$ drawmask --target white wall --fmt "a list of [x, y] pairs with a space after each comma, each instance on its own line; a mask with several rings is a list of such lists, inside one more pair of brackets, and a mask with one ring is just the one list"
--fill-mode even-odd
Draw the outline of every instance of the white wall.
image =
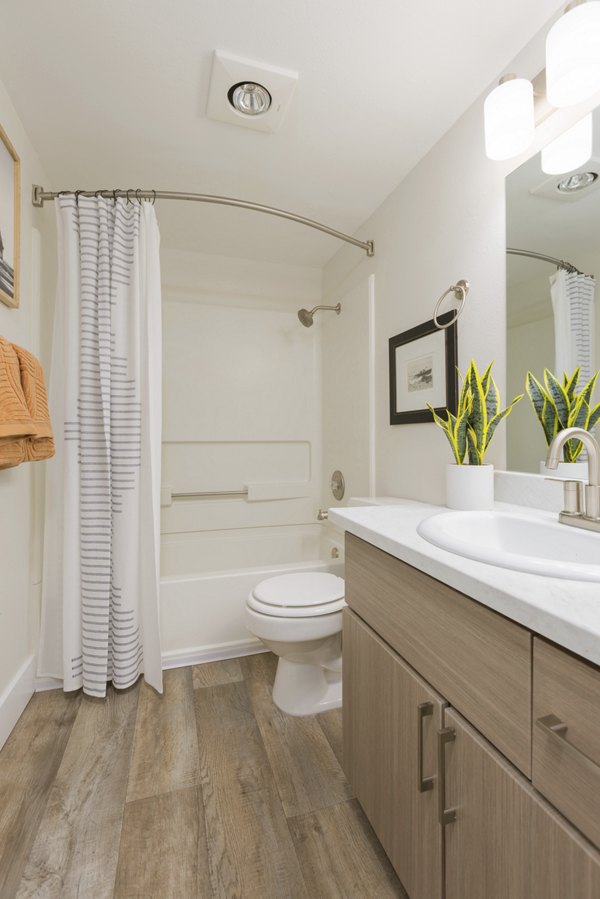
[[[324, 271], [324, 302], [375, 274], [375, 426], [377, 493], [444, 503], [444, 465], [452, 460], [445, 437], [434, 424], [389, 425], [388, 338], [430, 319], [438, 296], [461, 277], [469, 280], [472, 289], [458, 329], [459, 368], [464, 371], [473, 356], [481, 367], [495, 359], [494, 375], [504, 397], [506, 393], [506, 289], [504, 176], [600, 101], [596, 96], [583, 108], [557, 111], [537, 129], [535, 143], [528, 153], [503, 165], [488, 160], [484, 152], [482, 95], [356, 233], [362, 239], [375, 239], [375, 258], [369, 259], [349, 247], [342, 247]], [[545, 29], [505, 69], [533, 79], [544, 66]], [[500, 425], [486, 459], [501, 468], [505, 466], [506, 424]]]
[[[360, 236], [375, 239], [375, 257], [359, 259], [356, 252], [343, 248], [325, 270], [325, 297], [336, 295], [340, 284], [350, 285], [364, 280], [368, 273], [375, 273], [375, 364], [377, 493], [444, 502], [444, 465], [452, 459], [444, 435], [432, 424], [389, 426], [388, 339], [431, 318], [436, 300], [448, 286], [463, 277], [472, 285], [467, 308], [460, 322], [458, 343], [460, 368], [464, 370], [473, 354], [481, 366], [495, 358], [495, 377], [503, 387], [505, 379], [504, 325], [505, 307], [505, 255], [497, 249], [504, 246], [504, 174], [484, 157], [481, 111], [478, 105], [472, 108], [360, 228]], [[488, 459], [501, 467], [505, 462], [502, 441], [497, 438]]]
[[[346, 505], [349, 497], [370, 495], [375, 489], [375, 465], [373, 416], [374, 410], [374, 320], [375, 278], [358, 281], [351, 289], [338, 291], [335, 296], [328, 297], [328, 304], [342, 303], [340, 315], [327, 311], [319, 313], [318, 322], [321, 329], [322, 366], [323, 452], [323, 478], [321, 498], [324, 507]], [[339, 469], [345, 478], [345, 496], [340, 502], [334, 499], [331, 489], [331, 474]]]
[[[21, 465], [14, 469], [0, 471], [0, 746], [4, 740], [33, 690], [33, 657], [37, 644], [41, 571], [41, 487], [43, 463]], [[0, 334], [10, 341], [18, 343], [39, 354], [42, 345], [41, 324], [41, 305], [50, 299], [46, 284], [51, 281], [50, 273], [41, 269], [41, 259], [47, 256], [41, 249], [42, 239], [47, 246], [52, 244], [51, 212], [34, 210], [30, 201], [31, 182], [44, 183], [44, 176], [40, 163], [6, 91], [0, 81], [0, 122], [21, 159], [21, 308], [14, 310], [0, 304]]]

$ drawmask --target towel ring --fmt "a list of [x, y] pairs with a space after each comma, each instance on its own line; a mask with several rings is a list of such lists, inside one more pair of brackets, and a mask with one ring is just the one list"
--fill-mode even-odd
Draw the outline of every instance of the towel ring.
[[[451, 285], [442, 295], [437, 302], [433, 315], [433, 321], [436, 327], [441, 330], [446, 329], [454, 324], [458, 320], [464, 309], [467, 296], [469, 292], [470, 286], [468, 281], [461, 279], [455, 285]], [[438, 319], [440, 308], [445, 298], [452, 293], [454, 293], [454, 297], [460, 304], [455, 311], [454, 317], [448, 323], [441, 324]]]

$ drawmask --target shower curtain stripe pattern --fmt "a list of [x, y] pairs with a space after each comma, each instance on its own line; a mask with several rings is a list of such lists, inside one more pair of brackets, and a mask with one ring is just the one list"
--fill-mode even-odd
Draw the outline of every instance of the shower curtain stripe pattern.
[[550, 277], [550, 281], [555, 327], [555, 368], [559, 376], [563, 371], [571, 374], [576, 367], [581, 367], [580, 384], [587, 383], [594, 373], [596, 363], [594, 351], [595, 316], [595, 280], [590, 276], [579, 273], [560, 270]]
[[[152, 207], [88, 198], [60, 197], [56, 215], [69, 225], [64, 231], [71, 263], [78, 256], [78, 272], [67, 272], [65, 291], [69, 295], [69, 274], [79, 275], [70, 288], [79, 295], [64, 317], [65, 359], [64, 475], [65, 507], [78, 514], [65, 514], [63, 525], [63, 662], [65, 690], [81, 685], [88, 695], [105, 696], [107, 680], [120, 689], [130, 686], [144, 669], [148, 681], [160, 691], [162, 685], [158, 625], [157, 515], [159, 472], [153, 471], [149, 480], [144, 471], [157, 460], [144, 444], [161, 439], [141, 398], [160, 403], [160, 392], [153, 398], [143, 388], [149, 361], [160, 370], [160, 345], [147, 346], [151, 336], [160, 332], [150, 321], [160, 315], [160, 287], [147, 277], [145, 245], [155, 237], [154, 252], [158, 254], [158, 233]], [[148, 489], [157, 495], [149, 499], [155, 510], [146, 521], [147, 501], [142, 492]], [[70, 319], [78, 317], [78, 335]]]

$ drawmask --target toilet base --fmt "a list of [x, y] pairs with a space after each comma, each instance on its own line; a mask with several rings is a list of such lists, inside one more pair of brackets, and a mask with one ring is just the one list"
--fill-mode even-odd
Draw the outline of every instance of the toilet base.
[[304, 664], [279, 658], [272, 694], [273, 700], [280, 710], [292, 716], [306, 716], [316, 714], [342, 707], [342, 683], [341, 664], [337, 665], [340, 670], [333, 670], [314, 664]]

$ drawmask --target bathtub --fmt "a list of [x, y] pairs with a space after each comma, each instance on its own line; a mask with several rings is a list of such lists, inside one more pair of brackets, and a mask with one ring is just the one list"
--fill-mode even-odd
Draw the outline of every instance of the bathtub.
[[249, 633], [244, 625], [243, 610], [248, 593], [258, 582], [266, 578], [287, 573], [318, 570], [343, 576], [343, 534], [328, 523], [272, 528], [258, 528], [202, 534], [165, 534], [161, 542], [161, 625], [163, 668], [169, 668], [244, 655], [265, 650], [262, 643]]

